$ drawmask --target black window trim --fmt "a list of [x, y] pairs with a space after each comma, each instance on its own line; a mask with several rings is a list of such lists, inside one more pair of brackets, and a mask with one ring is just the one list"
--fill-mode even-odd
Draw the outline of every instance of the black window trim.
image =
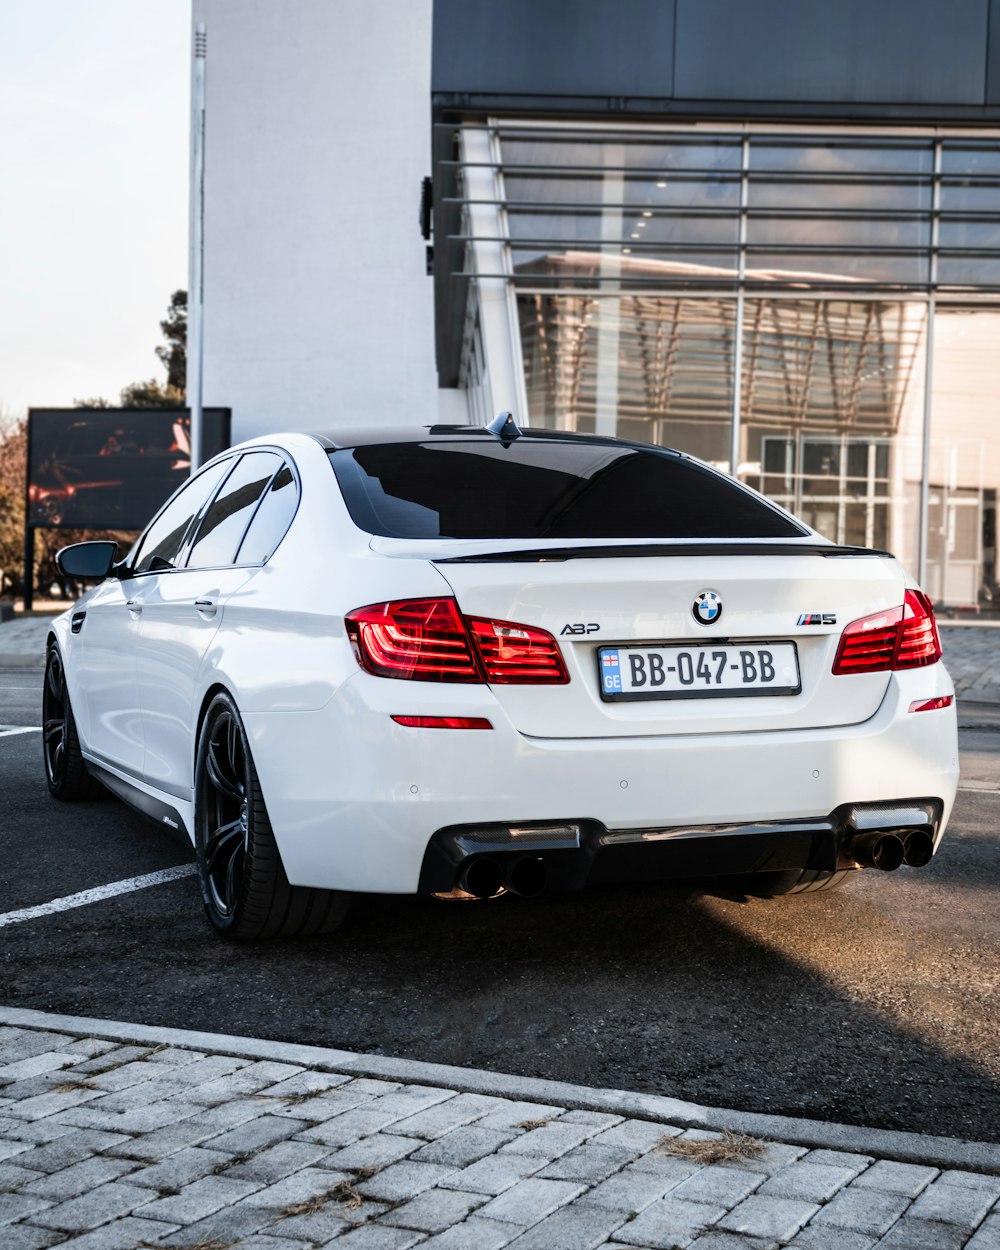
[[184, 571], [191, 537], [194, 529], [200, 522], [203, 515], [231, 474], [242, 455], [227, 453], [213, 459], [203, 466], [168, 498], [150, 520], [137, 539], [133, 549], [137, 557], [141, 551], [143, 542], [152, 528], [167, 509], [184, 490], [210, 469], [229, 459], [233, 461], [228, 470], [223, 473], [215, 488], [210, 493], [206, 501], [194, 514], [190, 520], [178, 550], [178, 561], [171, 568], [159, 569], [149, 568], [136, 572], [131, 554], [128, 569], [128, 577], [141, 577], [174, 573]]
[[[290, 454], [282, 449], [282, 459], [261, 495], [236, 547], [233, 564], [225, 567], [260, 568], [264, 567], [284, 540], [294, 521], [300, 506], [302, 494], [301, 478], [296, 465]], [[296, 493], [295, 505], [288, 523], [280, 536], [265, 558], [258, 562], [239, 562], [239, 553], [253, 523], [275, 480], [285, 467], [288, 467], [292, 475]]]
[[[173, 570], [163, 570], [175, 572], [206, 572], [237, 568], [257, 569], [264, 566], [280, 545], [295, 519], [301, 499], [301, 479], [296, 466], [290, 454], [286, 449], [273, 445], [257, 445], [243, 449], [236, 459], [237, 465], [246, 456], [259, 452], [269, 452], [278, 456], [279, 462], [260, 495], [234, 549], [234, 559], [228, 563], [190, 567], [188, 561], [195, 545], [194, 540], [202, 521], [236, 468], [236, 463], [220, 482], [218, 487], [196, 520], [196, 524], [186, 533], [183, 551], [183, 563]], [[236, 558], [252, 523], [275, 479], [286, 465], [291, 469], [296, 488], [296, 506], [288, 526], [265, 560], [240, 564]]]

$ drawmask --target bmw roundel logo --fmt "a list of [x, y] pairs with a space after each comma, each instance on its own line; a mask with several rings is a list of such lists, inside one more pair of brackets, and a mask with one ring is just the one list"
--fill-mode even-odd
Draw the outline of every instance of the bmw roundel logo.
[[692, 606], [693, 615], [700, 624], [710, 625], [719, 621], [722, 614], [722, 601], [718, 594], [713, 591], [705, 590], [697, 595]]

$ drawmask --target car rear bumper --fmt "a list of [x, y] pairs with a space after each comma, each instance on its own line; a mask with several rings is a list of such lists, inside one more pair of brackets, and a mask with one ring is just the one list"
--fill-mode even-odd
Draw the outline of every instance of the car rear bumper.
[[[363, 673], [347, 681], [327, 707], [314, 712], [254, 712], [244, 717], [271, 820], [289, 879], [295, 884], [366, 892], [410, 893], [444, 886], [424, 866], [433, 837], [451, 828], [582, 822], [596, 850], [583, 879], [592, 881], [596, 859], [611, 879], [647, 875], [655, 860], [657, 875], [696, 875], [810, 866], [835, 867], [841, 852], [842, 809], [858, 805], [934, 800], [938, 806], [932, 834], [937, 845], [949, 817], [959, 777], [955, 707], [911, 714], [911, 702], [954, 693], [947, 671], [940, 665], [894, 674], [877, 715], [857, 726], [783, 732], [593, 739], [540, 739], [523, 736], [508, 723], [486, 687], [441, 687], [373, 678]], [[390, 715], [402, 713], [487, 717], [493, 730], [414, 729], [396, 725]]]
[[641, 829], [608, 829], [596, 821], [528, 822], [516, 826], [475, 824], [439, 830], [432, 836], [424, 856], [419, 885], [420, 893], [464, 892], [488, 896], [499, 891], [494, 882], [515, 893], [531, 895], [546, 890], [579, 890], [591, 885], [636, 880], [669, 879], [809, 869], [825, 872], [857, 868], [861, 841], [880, 835], [893, 835], [908, 845], [913, 838], [914, 861], [919, 861], [923, 834], [937, 844], [943, 803], [937, 799], [914, 799], [892, 803], [845, 804], [822, 819], [761, 821], [739, 824]]

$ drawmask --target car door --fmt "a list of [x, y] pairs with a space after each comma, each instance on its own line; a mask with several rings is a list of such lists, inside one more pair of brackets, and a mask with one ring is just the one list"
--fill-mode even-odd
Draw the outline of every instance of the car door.
[[249, 451], [239, 458], [211, 501], [194, 524], [182, 566], [148, 579], [141, 596], [142, 617], [137, 652], [137, 679], [144, 740], [143, 773], [150, 782], [166, 792], [189, 798], [192, 785], [200, 675], [207, 652], [222, 622], [226, 601], [252, 577], [256, 568], [235, 565], [236, 553], [261, 499], [282, 463], [282, 457], [272, 451]]
[[72, 662], [68, 670], [75, 717], [84, 751], [133, 775], [141, 772], [144, 752], [136, 675], [136, 648], [140, 615], [129, 605], [137, 582], [132, 578], [121, 579], [112, 576], [93, 591], [85, 607], [73, 612], [71, 629], [78, 636], [72, 640]]
[[137, 655], [143, 599], [148, 579], [160, 569], [170, 569], [183, 547], [191, 523], [230, 466], [217, 462], [184, 484], [165, 504], [138, 540], [122, 577], [107, 579], [88, 602], [84, 615], [73, 621], [74, 631], [79, 633], [73, 656], [74, 706], [80, 708], [81, 728], [86, 749], [102, 762], [128, 773], [142, 775], [144, 747], [137, 679]]

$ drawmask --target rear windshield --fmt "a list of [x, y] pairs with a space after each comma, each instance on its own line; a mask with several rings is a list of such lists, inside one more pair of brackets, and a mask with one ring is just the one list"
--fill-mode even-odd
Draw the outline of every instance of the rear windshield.
[[668, 452], [625, 445], [540, 440], [524, 437], [505, 447], [493, 439], [386, 443], [331, 451], [330, 458], [354, 523], [367, 532], [388, 537], [485, 539], [764, 538], [802, 537], [807, 531], [721, 474]]

